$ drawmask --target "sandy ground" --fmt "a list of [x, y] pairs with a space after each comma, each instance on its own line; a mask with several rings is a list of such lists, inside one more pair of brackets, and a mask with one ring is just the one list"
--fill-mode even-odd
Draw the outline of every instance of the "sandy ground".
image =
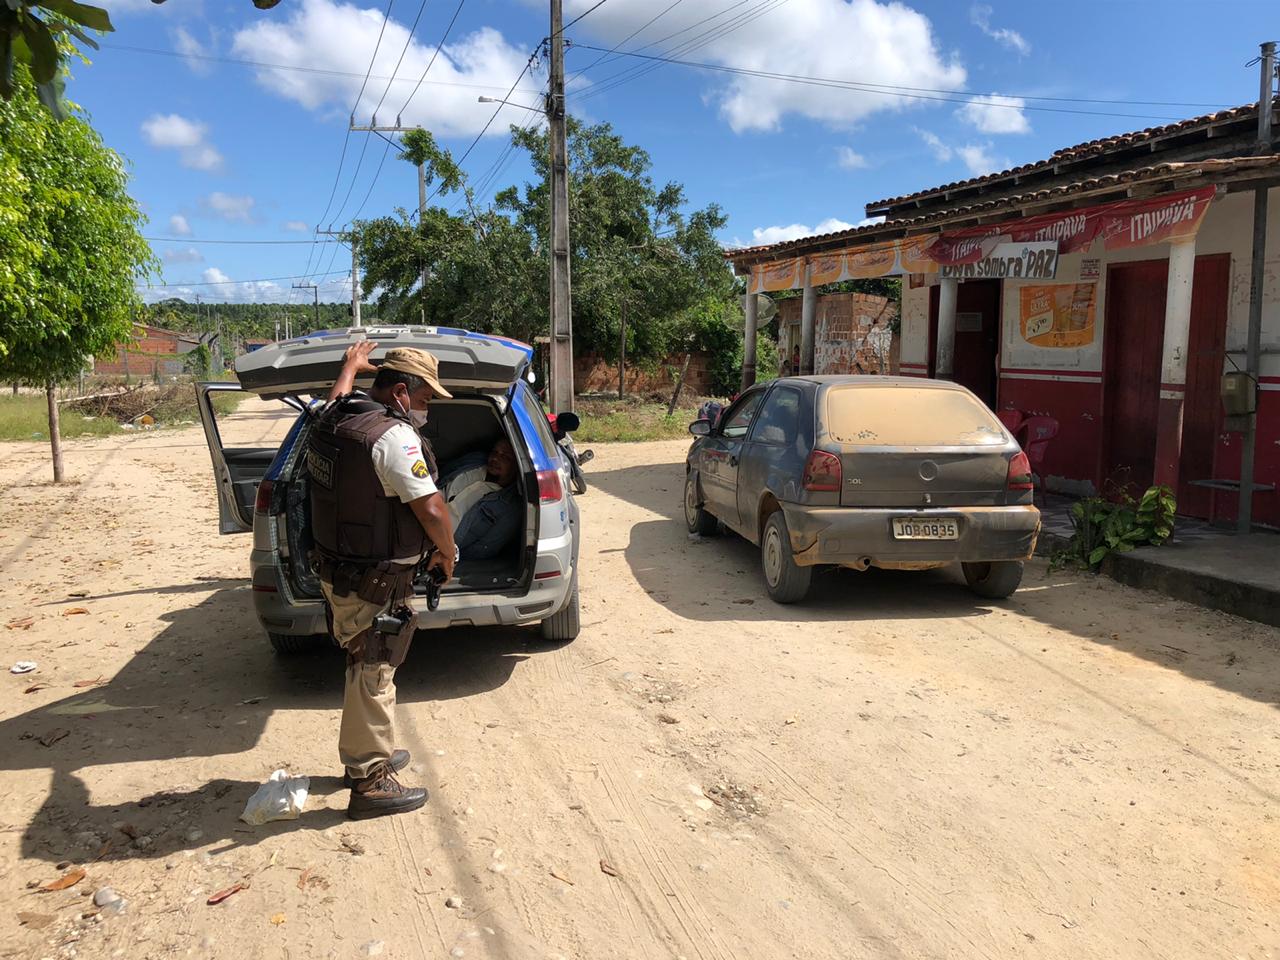
[[[583, 635], [571, 645], [546, 646], [533, 630], [473, 630], [421, 637], [400, 676], [400, 741], [415, 755], [409, 778], [432, 789], [429, 807], [414, 815], [350, 825], [335, 756], [342, 660], [275, 658], [250, 611], [245, 536], [219, 537], [205, 439], [197, 428], [73, 443], [66, 454], [72, 484], [50, 487], [45, 448], [31, 443], [0, 446], [0, 624], [33, 616], [32, 626], [0, 630], [6, 661], [37, 660], [37, 673], [4, 677], [0, 745], [0, 957], [148, 957], [843, 958], [1276, 957], [1279, 953], [1280, 636], [1277, 631], [1079, 575], [1050, 574], [1037, 562], [1013, 601], [995, 606], [974, 599], [954, 572], [825, 574], [804, 606], [780, 609], [765, 598], [755, 551], [734, 538], [690, 541], [679, 518], [684, 443], [598, 447], [583, 505]], [[312, 794], [301, 819], [253, 829], [236, 820], [249, 794], [278, 766], [311, 777]], [[129, 901], [122, 915], [96, 917], [88, 894], [108, 884]], [[60, 876], [63, 860], [85, 867], [87, 878], [65, 892], [30, 889]], [[282, 421], [252, 416], [234, 432], [244, 443], [278, 434]], [[249, 886], [215, 907], [205, 899], [239, 881]]]

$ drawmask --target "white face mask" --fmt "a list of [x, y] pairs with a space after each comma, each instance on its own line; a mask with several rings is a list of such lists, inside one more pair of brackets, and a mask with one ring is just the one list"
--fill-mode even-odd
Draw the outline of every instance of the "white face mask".
[[420, 429], [427, 423], [428, 417], [428, 411], [424, 410], [407, 409], [402, 405], [397, 396], [396, 400], [397, 404], [407, 417], [411, 423], [416, 429]]

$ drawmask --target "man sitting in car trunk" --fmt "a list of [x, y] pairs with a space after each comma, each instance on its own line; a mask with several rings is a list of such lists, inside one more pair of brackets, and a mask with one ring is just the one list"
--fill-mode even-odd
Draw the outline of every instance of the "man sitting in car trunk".
[[512, 542], [519, 530], [524, 512], [517, 484], [518, 466], [513, 447], [507, 439], [501, 438], [495, 442], [484, 461], [476, 464], [471, 457], [463, 458], [463, 467], [447, 475], [442, 485], [453, 528], [455, 541], [463, 560], [484, 560], [498, 555]]
[[[426, 789], [402, 787], [395, 775], [411, 758], [394, 744], [395, 669], [404, 660], [416, 626], [416, 615], [408, 604], [419, 562], [435, 548], [429, 565], [450, 579], [457, 557], [447, 506], [436, 486], [434, 460], [418, 432], [427, 415], [427, 403], [437, 397], [451, 397], [438, 380], [438, 362], [431, 353], [413, 348], [390, 349], [381, 368], [367, 359], [377, 344], [367, 341], [352, 346], [308, 441], [307, 463], [311, 492], [312, 528], [316, 546], [314, 565], [319, 575], [331, 631], [348, 656], [338, 751], [351, 792], [347, 816], [358, 819], [416, 810], [427, 801]], [[356, 376], [377, 371], [368, 394], [352, 390]]]

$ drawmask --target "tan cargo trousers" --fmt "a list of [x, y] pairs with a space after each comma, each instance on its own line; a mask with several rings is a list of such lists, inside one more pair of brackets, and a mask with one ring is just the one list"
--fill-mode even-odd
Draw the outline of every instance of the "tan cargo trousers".
[[[394, 749], [395, 668], [386, 663], [355, 662], [347, 666], [345, 681], [343, 709], [338, 743], [340, 759], [349, 774], [356, 779], [366, 777], [374, 764], [389, 759]], [[334, 637], [345, 650], [352, 640], [371, 626], [376, 617], [390, 609], [392, 601], [379, 605], [360, 599], [354, 592], [344, 597], [336, 596], [331, 584], [321, 579], [321, 586], [332, 612]]]

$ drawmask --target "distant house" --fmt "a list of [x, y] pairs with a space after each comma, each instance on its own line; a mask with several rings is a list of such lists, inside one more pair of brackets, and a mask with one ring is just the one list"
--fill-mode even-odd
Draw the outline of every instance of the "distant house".
[[246, 338], [242, 341], [244, 351], [246, 353], [254, 351], [273, 342], [270, 338]]
[[134, 377], [175, 376], [184, 373], [184, 355], [195, 349], [201, 342], [200, 335], [169, 330], [146, 324], [135, 324], [133, 339], [118, 346], [115, 358], [96, 359], [92, 370], [98, 376], [125, 376]]

